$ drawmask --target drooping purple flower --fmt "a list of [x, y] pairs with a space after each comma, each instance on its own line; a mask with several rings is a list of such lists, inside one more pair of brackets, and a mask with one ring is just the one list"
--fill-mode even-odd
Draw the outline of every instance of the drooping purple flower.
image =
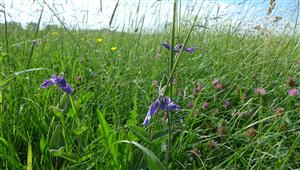
[[43, 81], [45, 82], [40, 85], [41, 88], [48, 88], [50, 86], [55, 84], [58, 87], [67, 93], [71, 94], [72, 92], [73, 94], [73, 90], [63, 77], [55, 75], [52, 75], [50, 79]]
[[174, 111], [178, 111], [180, 107], [177, 105], [172, 101], [171, 100], [169, 97], [165, 96], [163, 99], [161, 104], [160, 107], [161, 110], [169, 111], [174, 110]]
[[148, 112], [151, 117], [159, 110], [160, 106], [161, 103], [159, 99], [158, 98], [155, 102], [150, 105], [147, 115], [148, 114]]
[[146, 126], [150, 124], [150, 120], [153, 115], [159, 110], [161, 110], [168, 111], [168, 112], [172, 110], [177, 111], [181, 108], [173, 102], [169, 97], [165, 96], [166, 97], [159, 96], [157, 100], [150, 105], [146, 116], [144, 120], [143, 125]]
[[292, 89], [288, 90], [288, 95], [291, 96], [295, 96], [299, 95], [299, 90], [294, 88], [295, 89]]
[[170, 45], [166, 42], [163, 42], [163, 44], [166, 48], [170, 50], [171, 49]]
[[144, 120], [143, 125], [146, 126], [150, 124], [150, 119], [152, 118], [148, 115], [147, 115]]
[[178, 53], [182, 50], [183, 46], [183, 44], [177, 44], [175, 47], [174, 51], [177, 53]]
[[185, 48], [185, 51], [192, 53], [196, 51], [196, 47], [187, 47], [189, 48]]
[[43, 84], [40, 85], [41, 88], [46, 88], [52, 85], [53, 85], [53, 81], [49, 80], [45, 80]]
[[151, 117], [159, 110], [160, 104], [160, 99], [158, 98], [155, 102], [150, 105], [148, 110], [147, 115], [143, 123], [145, 126], [149, 124], [150, 122]]
[[[174, 49], [174, 52], [179, 53], [183, 48], [183, 44], [177, 44]], [[183, 49], [186, 51], [192, 53], [196, 51], [196, 47], [188, 47]], [[163, 44], [166, 48], [170, 50], [171, 48], [171, 47], [167, 42], [163, 42]]]

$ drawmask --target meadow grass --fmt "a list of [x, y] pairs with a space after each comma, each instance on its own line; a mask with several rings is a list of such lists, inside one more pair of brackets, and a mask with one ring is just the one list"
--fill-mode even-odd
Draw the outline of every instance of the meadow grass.
[[[0, 169], [165, 169], [294, 169], [300, 167], [299, 96], [288, 96], [288, 89], [298, 88], [299, 70], [299, 36], [263, 34], [239, 34], [229, 30], [211, 31], [204, 29], [191, 32], [186, 46], [197, 46], [195, 54], [182, 51], [174, 73], [171, 77], [170, 56], [175, 60], [180, 56], [163, 47], [162, 42], [182, 43], [189, 33], [188, 28], [175, 36], [176, 30], [170, 36], [171, 29], [163, 33], [134, 33], [103, 30], [67, 30], [63, 28], [41, 30], [37, 28], [22, 29], [8, 25], [7, 29], [1, 27], [0, 37], [1, 47], [1, 77], [0, 88], [1, 92], [0, 137]], [[166, 95], [172, 96], [172, 100], [182, 108], [177, 112], [158, 112], [152, 117], [150, 125], [146, 127], [142, 124], [150, 104], [157, 98], [159, 87], [169, 83], [172, 90], [166, 90]], [[43, 90], [39, 85], [53, 74], [62, 75], [75, 91], [70, 95], [53, 86]], [[266, 94], [256, 94], [254, 90], [261, 87], [265, 89]], [[197, 83], [201, 84], [201, 92], [194, 94]], [[296, 85], [290, 88], [291, 84], [286, 82], [290, 79], [296, 81]], [[221, 87], [217, 88], [213, 81], [217, 79]], [[166, 119], [170, 116], [172, 120], [172, 126]]]

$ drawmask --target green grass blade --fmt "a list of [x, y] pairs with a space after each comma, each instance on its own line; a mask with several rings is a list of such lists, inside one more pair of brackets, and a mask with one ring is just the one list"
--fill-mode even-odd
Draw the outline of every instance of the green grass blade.
[[10, 75], [5, 79], [1, 81], [0, 82], [0, 87], [1, 87], [3, 86], [14, 78], [19, 75], [24, 74], [35, 71], [46, 70], [48, 69], [46, 68], [32, 68], [34, 69], [29, 69], [17, 72], [14, 73]]
[[32, 170], [32, 149], [31, 140], [29, 140], [28, 145], [27, 161], [27, 170]]
[[142, 145], [134, 141], [122, 140], [115, 143], [123, 143], [132, 144], [134, 145], [143, 151], [143, 153], [147, 155], [150, 159], [150, 161], [152, 165], [149, 166], [151, 166], [156, 169], [156, 168], [159, 169], [164, 169], [163, 165], [156, 155], [150, 150]]
[[137, 91], [135, 91], [135, 93], [133, 97], [133, 109], [130, 113], [131, 115], [131, 119], [129, 120], [129, 124], [132, 125], [137, 125], [137, 114], [138, 116], [137, 111], [137, 106], [138, 108], [137, 103]]
[[128, 128], [137, 138], [141, 139], [145, 142], [149, 144], [152, 142], [150, 141], [148, 136], [144, 129], [144, 128], [139, 127], [137, 126], [129, 125]]
[[97, 109], [97, 114], [100, 121], [99, 127], [100, 133], [102, 140], [101, 140], [104, 145], [105, 148], [110, 151], [111, 154], [113, 159], [114, 165], [115, 163], [114, 167], [119, 167], [118, 153], [117, 149], [115, 145], [113, 145], [115, 138], [114, 132], [111, 130], [103, 114], [100, 110]]
[[111, 26], [113, 20], [118, 6], [119, 4], [119, 0], [118, 0], [115, 6], [112, 14], [109, 22], [109, 26]]

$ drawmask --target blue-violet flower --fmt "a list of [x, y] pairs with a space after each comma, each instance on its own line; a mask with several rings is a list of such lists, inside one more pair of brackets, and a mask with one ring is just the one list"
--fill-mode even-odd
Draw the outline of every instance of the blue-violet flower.
[[168, 112], [172, 110], [177, 111], [180, 109], [180, 106], [176, 105], [170, 98], [166, 96], [164, 97], [160, 95], [149, 107], [147, 114], [143, 123], [144, 126], [146, 126], [150, 124], [150, 120], [153, 115], [159, 110], [161, 110], [168, 111]]
[[[177, 44], [174, 49], [174, 52], [178, 53], [182, 50], [183, 46], [183, 44]], [[189, 48], [184, 48], [185, 51], [192, 53], [196, 51], [196, 47], [187, 47]], [[167, 42], [163, 42], [163, 44], [166, 48], [170, 50], [171, 48], [171, 47]]]
[[69, 94], [73, 93], [73, 90], [63, 77], [58, 76], [56, 75], [52, 75], [50, 79], [45, 80], [40, 86], [42, 88], [47, 88], [52, 85], [57, 85], [57, 87], [61, 89], [67, 93]]

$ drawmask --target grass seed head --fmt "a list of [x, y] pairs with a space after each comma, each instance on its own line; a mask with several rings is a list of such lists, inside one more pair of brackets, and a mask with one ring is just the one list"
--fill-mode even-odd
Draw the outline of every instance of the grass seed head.
[[292, 88], [296, 86], [296, 83], [294, 79], [290, 77], [289, 78], [287, 82], [287, 85]]
[[212, 82], [212, 84], [216, 90], [219, 90], [223, 89], [223, 85], [219, 79], [214, 79]]
[[251, 127], [252, 128], [247, 129], [245, 133], [246, 137], [250, 138], [254, 138], [257, 134], [257, 132], [255, 128]]
[[223, 105], [224, 108], [229, 108], [231, 105], [231, 103], [229, 99], [225, 99], [227, 100], [224, 100]]
[[212, 150], [216, 148], [218, 144], [215, 140], [213, 140], [213, 139], [209, 141], [208, 146], [209, 149]]
[[226, 132], [225, 127], [222, 125], [218, 127], [216, 131], [217, 135], [220, 136], [224, 136]]
[[285, 111], [284, 108], [280, 107], [282, 108], [277, 108], [275, 111], [275, 113], [276, 117], [280, 117], [284, 112]]
[[193, 90], [193, 94], [191, 94], [195, 97], [198, 96], [202, 89], [202, 87], [200, 83], [198, 81], [195, 85], [194, 89]]
[[209, 103], [205, 101], [202, 106], [202, 107], [204, 110], [208, 109], [209, 105]]
[[270, 0], [269, 2], [269, 6], [267, 11], [267, 15], [270, 15], [275, 8], [275, 3], [276, 5], [275, 0]]

